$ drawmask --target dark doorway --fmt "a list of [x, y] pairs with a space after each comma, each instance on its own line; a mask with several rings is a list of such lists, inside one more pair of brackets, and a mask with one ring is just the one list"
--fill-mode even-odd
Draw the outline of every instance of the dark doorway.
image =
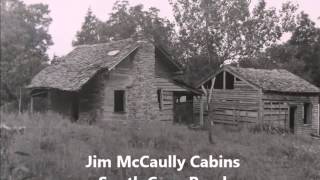
[[226, 89], [234, 89], [234, 76], [231, 74], [227, 72], [226, 73], [226, 82], [225, 80], [226, 84]]
[[216, 77], [215, 84], [214, 85], [214, 89], [223, 89], [223, 72], [219, 73]]
[[174, 92], [174, 122], [179, 123], [186, 124], [190, 124], [194, 123], [193, 118], [193, 95], [183, 93], [179, 92]]
[[290, 111], [289, 109], [290, 113], [290, 117], [289, 115], [290, 119], [289, 124], [290, 132], [293, 133], [294, 133], [294, 130], [295, 126], [294, 128], [295, 120], [296, 108], [298, 107], [294, 106], [290, 106]]
[[74, 122], [78, 120], [79, 118], [79, 98], [77, 93], [76, 93], [73, 95], [71, 107], [71, 111], [72, 121]]

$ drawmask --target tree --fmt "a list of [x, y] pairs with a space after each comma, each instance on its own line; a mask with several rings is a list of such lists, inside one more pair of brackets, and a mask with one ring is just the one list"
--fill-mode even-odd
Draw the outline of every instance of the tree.
[[137, 34], [143, 34], [147, 38], [153, 39], [156, 41], [165, 45], [171, 44], [172, 38], [174, 34], [174, 26], [171, 22], [166, 19], [159, 17], [159, 9], [152, 7], [147, 10], [147, 11], [143, 9], [143, 5], [137, 5], [131, 7], [128, 1], [117, 1], [114, 6], [110, 17], [105, 24], [105, 32], [107, 33], [102, 33], [106, 39], [110, 40], [111, 39], [123, 39], [131, 37]]
[[91, 9], [89, 8], [85, 17], [85, 20], [83, 24], [82, 25], [81, 30], [77, 32], [76, 36], [76, 40], [72, 42], [73, 47], [74, 46], [84, 44], [93, 44], [99, 42], [99, 38], [98, 29], [101, 24], [101, 23], [98, 19], [93, 13]]
[[103, 41], [107, 42], [113, 40], [125, 39], [131, 37], [136, 31], [137, 27], [137, 23], [134, 21], [132, 16], [129, 11], [130, 6], [128, 1], [116, 1], [114, 5], [113, 6], [113, 11], [110, 15], [110, 18], [103, 24], [103, 28], [99, 30]]
[[143, 34], [147, 38], [153, 39], [158, 42], [166, 46], [170, 46], [172, 44], [172, 40], [174, 36], [174, 26], [171, 22], [166, 19], [159, 17], [159, 10], [153, 7], [148, 10], [147, 11], [143, 9], [143, 5], [130, 6], [127, 0], [120, 1], [116, 1], [113, 7], [113, 11], [110, 15], [109, 19], [105, 22], [100, 22], [91, 12], [86, 16], [84, 24], [82, 28], [77, 34], [77, 40], [74, 42], [81, 42], [74, 45], [107, 42], [114, 40], [117, 40], [129, 38], [139, 34]]
[[303, 12], [297, 17], [297, 22], [296, 27], [292, 30], [292, 35], [288, 42], [280, 44], [273, 45], [265, 50], [265, 52], [260, 53], [260, 55], [253, 59], [249, 63], [241, 65], [252, 67], [272, 69], [275, 68], [283, 68], [288, 70], [293, 73], [298, 75], [311, 82], [312, 82], [320, 87], [320, 29], [316, 27], [314, 22], [309, 19], [308, 15]]
[[304, 67], [299, 67], [304, 71], [301, 74], [304, 78], [320, 86], [320, 32], [320, 28], [315, 27], [315, 23], [308, 17], [309, 16], [302, 11], [298, 19], [298, 25], [289, 41], [289, 45], [296, 47], [296, 49], [294, 53], [294, 57], [304, 62]]
[[215, 67], [227, 60], [240, 60], [249, 59], [254, 56], [262, 50], [279, 40], [283, 32], [290, 28], [292, 23], [294, 13], [296, 10], [296, 6], [289, 3], [284, 4], [280, 12], [273, 8], [266, 8], [265, 0], [261, 0], [251, 14], [249, 10], [249, 4], [247, 0], [241, 0], [237, 1], [231, 0], [202, 0], [198, 1], [190, 0], [171, 0], [174, 10], [174, 15], [179, 28], [179, 38], [181, 49], [187, 49], [182, 55], [186, 58], [197, 56], [206, 56], [209, 65]]
[[48, 33], [48, 28], [51, 22], [51, 18], [49, 16], [48, 6], [43, 4], [26, 5], [22, 2], [18, 0], [2, 0], [1, 3], [1, 75], [1, 105], [7, 102], [18, 101], [19, 91], [20, 88], [24, 88], [35, 74], [39, 72], [49, 59], [46, 53], [49, 46], [53, 44], [50, 36]]
[[[249, 2], [246, 0], [201, 0], [197, 1], [191, 0], [170, 0], [173, 6], [175, 18], [179, 28], [179, 49], [183, 49], [182, 57], [191, 60], [195, 57], [201, 57], [201, 59], [207, 59], [207, 66], [201, 69], [202, 73], [205, 69], [215, 69], [227, 60], [232, 61], [243, 61], [256, 56], [267, 47], [279, 40], [283, 32], [290, 28], [293, 20], [292, 16], [297, 7], [289, 3], [284, 4], [282, 9], [278, 12], [273, 8], [268, 9], [264, 0], [261, 0], [251, 13], [249, 9]], [[210, 87], [200, 86], [206, 97], [207, 102], [205, 103], [209, 112], [211, 111], [211, 106], [212, 92], [215, 78], [212, 78]], [[208, 132], [209, 142], [213, 144], [212, 131], [212, 118], [209, 122]], [[195, 64], [188, 61], [187, 64]]]

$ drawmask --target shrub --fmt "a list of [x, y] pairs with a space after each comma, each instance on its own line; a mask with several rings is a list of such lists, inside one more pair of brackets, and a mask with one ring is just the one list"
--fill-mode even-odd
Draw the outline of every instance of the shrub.
[[258, 133], [265, 132], [271, 134], [281, 134], [288, 133], [290, 132], [286, 129], [282, 127], [277, 127], [272, 125], [272, 124], [265, 123], [263, 124], [255, 124], [249, 127], [250, 132], [254, 133]]
[[[109, 179], [122, 179], [131, 175], [137, 175], [142, 179], [155, 175], [168, 179], [184, 179], [188, 176], [197, 176], [201, 179], [221, 179], [224, 174], [230, 179], [244, 179], [248, 180], [265, 179], [290, 179], [297, 180], [304, 179], [308, 180], [319, 179], [320, 161], [320, 141], [299, 138], [293, 135], [280, 136], [275, 133], [271, 133], [264, 128], [257, 127], [249, 128], [229, 128], [219, 125], [213, 127], [212, 134], [215, 144], [211, 145], [208, 141], [207, 131], [193, 130], [181, 125], [175, 125], [169, 122], [133, 121], [129, 122], [111, 121], [101, 122], [91, 125], [72, 123], [55, 113], [39, 114], [5, 114], [0, 114], [9, 126], [25, 126], [26, 130], [23, 135], [16, 134], [11, 143], [7, 145], [9, 149], [8, 162], [11, 171], [7, 168], [7, 175], [11, 175], [19, 179], [30, 177], [34, 179], [70, 179], [79, 180], [96, 179], [100, 176], [107, 175]], [[136, 157], [146, 154], [156, 158], [163, 158], [169, 155], [175, 154], [182, 158], [189, 158], [196, 154], [206, 159], [209, 155], [217, 156], [222, 155], [226, 158], [235, 158], [240, 159], [241, 166], [237, 169], [194, 169], [188, 163], [181, 173], [173, 169], [118, 169], [114, 168], [108, 169], [87, 169], [83, 166], [87, 163], [87, 155], [97, 155], [98, 157], [113, 158], [117, 155], [128, 155]]]

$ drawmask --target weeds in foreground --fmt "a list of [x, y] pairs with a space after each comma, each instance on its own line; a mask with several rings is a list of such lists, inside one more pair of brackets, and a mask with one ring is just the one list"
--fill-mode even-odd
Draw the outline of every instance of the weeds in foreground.
[[[164, 179], [184, 179], [188, 176], [197, 176], [201, 179], [222, 179], [223, 174], [228, 176], [228, 180], [244, 179], [249, 180], [280, 179], [303, 180], [320, 180], [320, 142], [309, 138], [302, 138], [287, 134], [279, 135], [262, 131], [254, 131], [248, 128], [235, 129], [218, 126], [213, 127], [212, 135], [215, 145], [208, 142], [207, 132], [190, 130], [187, 127], [166, 122], [153, 122], [147, 121], [141, 122], [131, 121], [133, 122], [114, 121], [100, 122], [91, 126], [83, 124], [72, 123], [57, 114], [48, 114], [35, 114], [31, 116], [27, 114], [18, 115], [14, 114], [2, 114], [1, 118], [9, 126], [26, 126], [24, 135], [15, 135], [8, 147], [8, 174], [15, 175], [14, 179], [20, 179], [28, 177], [35, 180], [56, 179], [72, 179], [77, 180], [98, 179], [98, 177], [107, 175], [112, 180], [122, 180], [126, 177], [136, 175], [143, 179], [155, 175]], [[182, 158], [188, 159], [194, 155], [199, 155], [205, 159], [210, 155], [216, 156], [222, 155], [226, 158], [239, 158], [241, 163], [240, 168], [234, 169], [223, 168], [219, 169], [195, 169], [187, 165], [181, 173], [173, 169], [120, 169], [112, 168], [88, 169], [84, 167], [87, 162], [87, 155], [94, 155], [106, 158], [114, 158], [118, 155], [131, 155], [136, 158], [146, 154], [156, 158], [162, 158], [174, 154]]]

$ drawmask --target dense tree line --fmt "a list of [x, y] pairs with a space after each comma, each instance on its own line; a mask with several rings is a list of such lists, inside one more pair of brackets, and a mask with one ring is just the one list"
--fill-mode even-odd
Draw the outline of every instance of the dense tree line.
[[[49, 15], [48, 5], [38, 4], [26, 5], [22, 2], [18, 0], [1, 0], [1, 60], [0, 64], [1, 76], [1, 84], [0, 88], [1, 98], [1, 105], [10, 102], [15, 102], [19, 101], [20, 89], [23, 89], [29, 83], [31, 78], [45, 66], [45, 62], [49, 60], [46, 52], [49, 46], [53, 44], [50, 36], [48, 33], [48, 28], [52, 20]], [[26, 95], [22, 97], [27, 97]]]
[[[233, 1], [235, 0], [203, 0], [199, 1], [187, 0], [170, 0], [173, 10], [175, 21], [174, 23], [164, 18], [159, 17], [159, 10], [155, 8], [144, 10], [142, 5], [132, 6], [125, 0], [115, 2], [113, 7], [113, 11], [107, 21], [103, 22], [93, 15], [92, 11], [89, 9], [86, 17], [81, 29], [77, 32], [76, 39], [73, 43], [74, 45], [96, 43], [128, 38], [140, 33], [144, 34], [147, 38], [152, 38], [166, 48], [185, 68], [187, 72], [186, 80], [192, 83], [194, 79], [198, 79], [209, 71], [216, 68], [225, 61], [239, 62], [245, 67], [270, 68], [284, 68], [300, 75], [306, 79], [319, 85], [319, 74], [317, 70], [319, 62], [318, 51], [317, 38], [319, 34], [314, 22], [309, 19], [308, 15], [304, 13], [298, 14], [296, 5], [289, 2], [283, 4], [280, 9], [268, 8], [264, 0], [260, 0], [251, 12], [249, 6], [249, 2], [245, 0]], [[292, 33], [292, 37], [289, 41], [282, 44], [279, 43], [282, 36], [287, 33]]]
[[100, 21], [92, 12], [89, 8], [85, 20], [80, 30], [77, 32], [75, 41], [73, 41], [73, 45], [89, 44], [107, 42], [115, 40], [130, 38], [131, 37], [142, 34], [147, 38], [153, 39], [157, 42], [163, 44], [164, 46], [171, 47], [174, 40], [174, 36], [175, 32], [174, 28], [174, 24], [168, 20], [164, 18], [159, 17], [159, 9], [153, 7], [148, 9], [149, 10], [144, 10], [143, 5], [130, 6], [129, 2], [125, 0], [121, 1], [118, 1], [114, 4], [112, 12], [106, 22]]
[[198, 79], [213, 69], [218, 68], [220, 64], [226, 61], [230, 62], [247, 60], [255, 57], [267, 48], [279, 41], [283, 33], [290, 31], [294, 28], [295, 13], [297, 9], [296, 5], [289, 3], [285, 3], [280, 10], [273, 8], [267, 8], [266, 2], [262, 0], [250, 12], [248, 0], [240, 0], [236, 1], [232, 0], [203, 0], [199, 1], [187, 0], [171, 0], [174, 10], [174, 14], [179, 30], [178, 34], [179, 38], [177, 45], [179, 49], [183, 49], [182, 55], [186, 60], [187, 74], [192, 83], [194, 79]]
[[243, 66], [272, 69], [275, 68], [283, 68], [289, 70], [289, 71], [299, 75], [310, 82], [311, 82], [320, 87], [320, 28], [316, 27], [314, 22], [310, 19], [306, 13], [302, 12], [297, 16], [296, 22], [296, 26], [292, 32], [291, 38], [286, 42], [282, 44], [275, 44], [268, 48], [263, 52], [259, 54], [255, 57], [249, 60], [241, 62]]
[[[159, 9], [155, 8], [144, 9], [143, 5], [131, 6], [127, 0], [119, 0], [113, 5], [113, 9], [106, 21], [99, 20], [89, 8], [81, 28], [77, 33], [72, 45], [90, 44], [106, 42], [137, 36], [142, 34], [147, 38], [152, 39], [168, 50], [177, 61], [184, 66], [187, 73], [186, 80], [192, 82], [227, 61], [234, 62], [239, 62], [241, 66], [263, 68], [285, 68], [320, 86], [320, 30], [305, 12], [297, 12], [298, 6], [289, 2], [284, 3], [280, 9], [268, 8], [264, 0], [260, 0], [258, 4], [250, 11], [248, 0], [202, 0], [198, 1], [190, 0], [169, 0], [172, 7], [175, 21], [173, 22], [159, 16]], [[18, 89], [28, 84], [32, 76], [40, 70], [48, 59], [46, 52], [48, 48], [52, 43], [48, 28], [51, 22], [47, 5], [40, 4], [26, 5], [19, 0], [1, 0], [1, 105], [7, 102], [18, 101]], [[282, 36], [287, 33], [292, 33], [291, 38], [286, 42], [280, 42]]]

